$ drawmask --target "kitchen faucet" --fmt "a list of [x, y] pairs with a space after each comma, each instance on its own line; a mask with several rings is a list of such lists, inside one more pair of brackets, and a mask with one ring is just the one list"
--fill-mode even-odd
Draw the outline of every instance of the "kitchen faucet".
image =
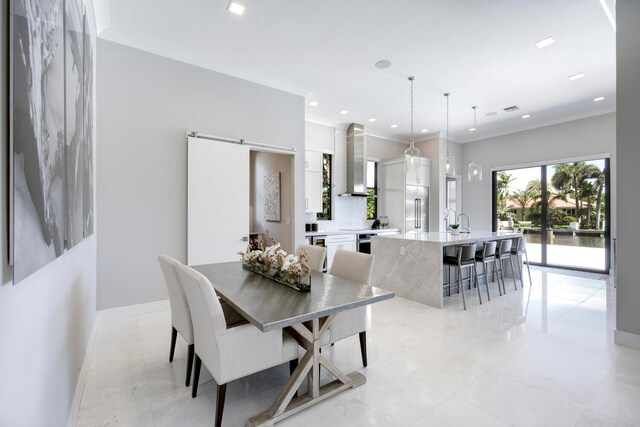
[[470, 233], [470, 218], [466, 213], [462, 213], [459, 215], [457, 220], [460, 225], [462, 225], [462, 223], [460, 220], [460, 218], [464, 216], [465, 217], [467, 218], [467, 227], [463, 227], [461, 232], [464, 233]]

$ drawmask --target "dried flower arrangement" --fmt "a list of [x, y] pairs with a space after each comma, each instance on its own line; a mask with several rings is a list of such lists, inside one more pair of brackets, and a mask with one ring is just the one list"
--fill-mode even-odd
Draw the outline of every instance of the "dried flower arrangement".
[[302, 248], [299, 256], [288, 254], [281, 248], [281, 244], [275, 241], [266, 229], [265, 234], [267, 239], [274, 244], [265, 248], [263, 241], [248, 245], [244, 252], [239, 252], [242, 258], [242, 267], [269, 278], [277, 282], [293, 288], [300, 291], [310, 291], [310, 269], [308, 265], [309, 257], [308, 253]]

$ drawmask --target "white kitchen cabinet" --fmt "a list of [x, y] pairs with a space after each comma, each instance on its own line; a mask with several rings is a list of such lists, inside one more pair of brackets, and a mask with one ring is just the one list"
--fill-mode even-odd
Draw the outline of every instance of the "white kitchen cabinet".
[[332, 262], [337, 250], [345, 250], [356, 251], [356, 247], [355, 234], [344, 234], [339, 235], [330, 235], [326, 237], [325, 243], [327, 251], [327, 269], [330, 270]]
[[417, 168], [406, 172], [406, 185], [430, 186], [430, 167], [431, 163], [430, 159], [426, 158], [417, 158], [416, 160], [418, 163]]
[[315, 172], [322, 173], [322, 153], [314, 151], [305, 151], [305, 171], [311, 172]]
[[305, 151], [305, 213], [315, 213], [322, 212], [322, 153], [314, 151]]
[[305, 174], [305, 212], [312, 213], [322, 212], [322, 174], [318, 172], [311, 172], [307, 171]]

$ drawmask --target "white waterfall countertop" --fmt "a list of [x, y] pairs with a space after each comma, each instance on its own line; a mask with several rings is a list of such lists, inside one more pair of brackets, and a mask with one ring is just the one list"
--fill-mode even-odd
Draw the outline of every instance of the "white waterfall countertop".
[[470, 233], [464, 233], [454, 234], [450, 232], [411, 232], [393, 235], [383, 236], [379, 236], [380, 239], [396, 239], [435, 243], [445, 246], [457, 245], [482, 241], [494, 240], [510, 238], [521, 237], [521, 233], [510, 231], [495, 232], [487, 231], [473, 231]]
[[[445, 281], [443, 257], [444, 248], [461, 244], [521, 237], [522, 233], [512, 232], [474, 231], [470, 233], [455, 234], [444, 232], [424, 232], [420, 233], [412, 232], [402, 234], [382, 236], [373, 236], [371, 240], [371, 252], [375, 257], [372, 280], [372, 285], [395, 292], [398, 296], [437, 308], [443, 308], [443, 285]], [[452, 309], [462, 309], [462, 307], [452, 307]]]

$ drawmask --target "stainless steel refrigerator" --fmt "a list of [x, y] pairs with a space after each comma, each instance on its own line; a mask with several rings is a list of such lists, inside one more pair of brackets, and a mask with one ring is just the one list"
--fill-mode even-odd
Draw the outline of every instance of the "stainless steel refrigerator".
[[420, 232], [429, 232], [429, 187], [414, 185], [406, 185], [405, 190], [405, 232], [417, 231]]

